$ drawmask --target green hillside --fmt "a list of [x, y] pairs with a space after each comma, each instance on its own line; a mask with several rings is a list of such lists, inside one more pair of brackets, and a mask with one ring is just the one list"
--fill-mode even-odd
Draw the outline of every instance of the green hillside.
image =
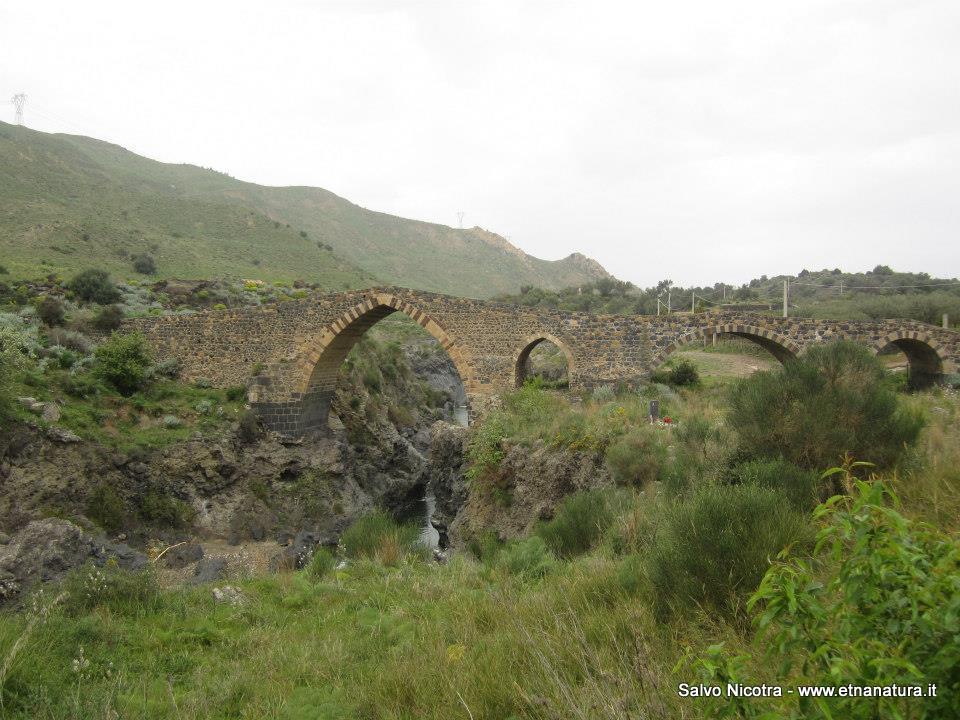
[[501, 237], [478, 228], [458, 229], [396, 217], [363, 209], [323, 189], [303, 187], [276, 188], [245, 183], [218, 172], [189, 165], [165, 164], [144, 158], [115, 145], [85, 137], [46, 134], [0, 122], [0, 262], [17, 276], [69, 272], [92, 265], [105, 267], [122, 277], [133, 273], [130, 258], [145, 252], [155, 257], [159, 276], [188, 278], [251, 277], [273, 280], [301, 279], [337, 289], [383, 283], [481, 297], [518, 290], [523, 284], [555, 289], [607, 276], [598, 263], [576, 254], [559, 261], [546, 261], [524, 254]]

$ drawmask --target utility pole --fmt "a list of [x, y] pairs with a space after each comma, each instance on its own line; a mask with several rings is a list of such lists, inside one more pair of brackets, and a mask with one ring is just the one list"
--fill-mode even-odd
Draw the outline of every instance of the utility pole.
[[671, 304], [671, 298], [672, 288], [668, 288], [667, 301], [667, 312], [669, 315], [672, 311]]
[[843, 281], [842, 279], [840, 280], [839, 291], [840, 297], [844, 296], [843, 295]]
[[657, 303], [657, 316], [660, 316], [661, 312], [661, 302], [659, 294], [656, 299]]
[[691, 306], [691, 314], [695, 314], [695, 302], [696, 298], [695, 291], [692, 291]]
[[783, 312], [782, 317], [787, 318], [788, 316], [788, 304], [789, 284], [789, 280], [785, 279], [783, 282]]
[[726, 289], [725, 285], [722, 285], [722, 294], [723, 300], [725, 303], [726, 295]]
[[11, 100], [15, 108], [15, 124], [22, 126], [23, 124], [23, 110], [27, 96], [23, 93], [18, 93], [13, 96]]
[[463, 222], [464, 212], [460, 210], [457, 214], [458, 218], [458, 225], [461, 229], [463, 226]]

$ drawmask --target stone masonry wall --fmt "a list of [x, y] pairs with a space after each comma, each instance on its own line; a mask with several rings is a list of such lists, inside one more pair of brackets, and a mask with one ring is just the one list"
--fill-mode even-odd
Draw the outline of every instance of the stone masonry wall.
[[324, 294], [267, 307], [137, 319], [127, 322], [128, 328], [142, 330], [160, 358], [178, 358], [185, 379], [207, 378], [214, 386], [247, 386], [249, 398], [272, 428], [294, 436], [322, 428], [340, 364], [354, 343], [376, 322], [392, 312], [404, 312], [416, 320], [441, 343], [461, 375], [474, 416], [518, 381], [518, 363], [533, 344], [545, 339], [558, 344], [568, 357], [570, 389], [589, 388], [600, 384], [637, 381], [651, 374], [678, 346], [720, 333], [737, 334], [757, 342], [783, 361], [817, 343], [846, 338], [877, 351], [893, 341], [907, 353], [912, 366], [929, 374], [957, 372], [960, 361], [960, 333], [912, 321], [838, 321], [786, 318], [731, 311], [660, 316], [618, 316], [536, 309], [399, 288], [377, 288], [364, 291]]

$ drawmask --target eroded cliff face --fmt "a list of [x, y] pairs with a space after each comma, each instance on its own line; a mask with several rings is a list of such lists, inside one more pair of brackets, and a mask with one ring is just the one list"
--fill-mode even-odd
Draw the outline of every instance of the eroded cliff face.
[[469, 434], [466, 429], [439, 422], [433, 426], [429, 463], [426, 468], [427, 486], [436, 498], [436, 508], [432, 522], [442, 534], [447, 533], [451, 547], [460, 548], [472, 537], [492, 531], [502, 540], [527, 536], [538, 521], [551, 518], [564, 496], [578, 491], [613, 485], [601, 454], [552, 448], [541, 444], [530, 447], [516, 445], [508, 448], [498, 468], [468, 483], [466, 477]]

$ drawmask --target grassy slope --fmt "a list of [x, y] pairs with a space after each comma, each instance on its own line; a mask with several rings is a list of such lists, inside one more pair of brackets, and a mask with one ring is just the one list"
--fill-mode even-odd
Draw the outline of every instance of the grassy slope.
[[[600, 266], [579, 255], [553, 262], [527, 256], [496, 235], [478, 229], [460, 230], [365, 210], [323, 189], [302, 187], [274, 188], [242, 182], [217, 172], [192, 166], [159, 163], [105, 142], [77, 136], [51, 135], [0, 123], [0, 195], [5, 209], [0, 214], [0, 261], [16, 274], [72, 270], [96, 263], [122, 274], [129, 274], [129, 264], [118, 252], [146, 252], [154, 243], [161, 275], [194, 278], [228, 276], [315, 280], [329, 287], [364, 286], [375, 281], [480, 297], [517, 290], [523, 284], [557, 288], [585, 282], [605, 274]], [[319, 246], [333, 246], [333, 253]]]

